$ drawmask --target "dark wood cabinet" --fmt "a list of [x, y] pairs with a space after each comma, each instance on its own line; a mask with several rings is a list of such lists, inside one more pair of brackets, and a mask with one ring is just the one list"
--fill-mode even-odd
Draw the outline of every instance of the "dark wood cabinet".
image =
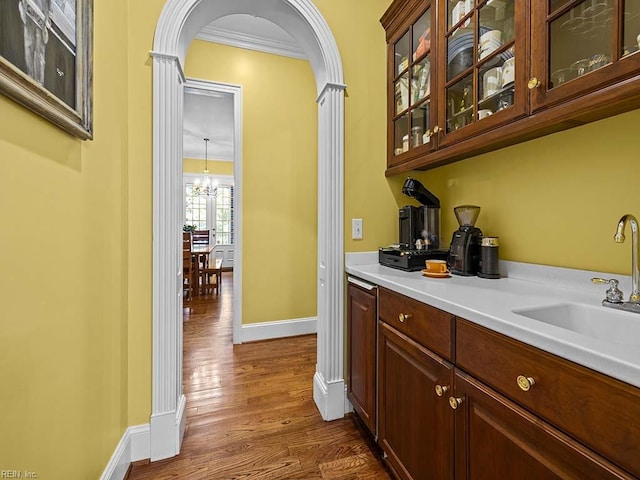
[[640, 418], [640, 391], [634, 387], [514, 340], [462, 319], [457, 319], [456, 338], [457, 366], [548, 422], [636, 476], [640, 477], [640, 430], [637, 426]]
[[413, 169], [427, 169], [627, 111], [640, 107], [640, 2], [633, 0], [394, 0], [381, 19], [387, 38], [388, 142], [386, 175], [393, 175]]
[[490, 389], [474, 378], [457, 370], [455, 377], [455, 391], [450, 400], [455, 409], [455, 430], [456, 480], [493, 480], [497, 479], [546, 480], [575, 479], [590, 480], [629, 479], [636, 478], [621, 470], [586, 448], [576, 441]]
[[435, 479], [453, 479], [453, 457], [453, 416], [449, 408], [446, 392], [451, 389], [453, 378], [453, 369], [452, 365], [394, 328], [381, 321], [379, 325], [379, 372], [378, 376], [379, 434], [379, 443], [386, 454], [388, 462], [398, 478], [406, 480]]
[[531, 90], [531, 107], [533, 112], [573, 99], [583, 94], [595, 91], [637, 75], [640, 71], [640, 54], [636, 54], [640, 41], [640, 2], [633, 0], [620, 1], [608, 0], [582, 0], [576, 1], [555, 0], [546, 2], [532, 2], [531, 65], [531, 81], [528, 86]]
[[347, 291], [347, 341], [348, 345], [347, 366], [347, 396], [356, 412], [370, 431], [375, 437], [376, 431], [376, 358], [377, 300], [375, 287], [371, 290], [349, 283]]
[[[640, 389], [538, 349], [380, 286], [378, 290], [378, 397], [378, 443], [387, 456], [387, 462], [398, 479], [478, 480], [511, 479], [537, 480], [566, 479], [640, 479]], [[350, 309], [362, 302], [350, 300]]]

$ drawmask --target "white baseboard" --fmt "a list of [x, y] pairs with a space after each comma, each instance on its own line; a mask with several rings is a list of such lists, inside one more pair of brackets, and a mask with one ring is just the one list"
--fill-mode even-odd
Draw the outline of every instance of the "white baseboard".
[[317, 317], [309, 317], [296, 319], [242, 325], [241, 334], [242, 342], [247, 342], [278, 338], [282, 338], [317, 333]]
[[329, 421], [343, 418], [345, 414], [345, 384], [342, 380], [329, 383], [325, 381], [321, 373], [316, 371], [314, 378], [313, 393], [314, 401], [324, 420]]
[[145, 424], [127, 428], [117, 446], [102, 475], [99, 480], [123, 480], [131, 463], [132, 462], [145, 459], [150, 457], [150, 428], [149, 424]]

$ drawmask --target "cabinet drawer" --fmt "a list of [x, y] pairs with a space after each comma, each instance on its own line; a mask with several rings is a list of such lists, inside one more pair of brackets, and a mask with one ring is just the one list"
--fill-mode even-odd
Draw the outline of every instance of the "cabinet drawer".
[[[640, 390], [611, 378], [461, 319], [457, 319], [456, 332], [456, 353], [458, 366], [576, 438], [635, 475], [640, 477]], [[518, 383], [518, 376], [534, 380], [528, 391], [523, 390]]]
[[379, 318], [383, 321], [435, 352], [450, 360], [454, 359], [453, 336], [455, 321], [452, 315], [395, 292], [380, 288], [379, 295]]

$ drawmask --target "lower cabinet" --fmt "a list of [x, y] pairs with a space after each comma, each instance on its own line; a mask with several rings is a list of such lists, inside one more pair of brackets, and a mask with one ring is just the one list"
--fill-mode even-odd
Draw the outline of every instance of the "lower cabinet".
[[[452, 479], [454, 471], [453, 441], [454, 417], [450, 409], [446, 392], [452, 384], [453, 376], [452, 365], [386, 323], [379, 322], [378, 367], [379, 444], [386, 454], [388, 463], [398, 478], [409, 480], [432, 479]], [[441, 395], [436, 394], [436, 386]]]
[[379, 288], [378, 311], [378, 397], [378, 441], [395, 476], [402, 480], [436, 479], [441, 480], [603, 480], [640, 478], [640, 389], [633, 387], [470, 322], [450, 315], [384, 288]]
[[454, 391], [449, 400], [455, 411], [455, 480], [493, 480], [498, 479], [543, 480], [575, 479], [588, 480], [632, 479], [636, 477], [628, 475], [566, 435], [487, 387], [473, 377], [456, 370]]
[[354, 409], [371, 433], [375, 436], [376, 432], [376, 335], [377, 321], [377, 304], [376, 289], [368, 289], [349, 283], [347, 291], [347, 342], [348, 346], [347, 365], [347, 396]]

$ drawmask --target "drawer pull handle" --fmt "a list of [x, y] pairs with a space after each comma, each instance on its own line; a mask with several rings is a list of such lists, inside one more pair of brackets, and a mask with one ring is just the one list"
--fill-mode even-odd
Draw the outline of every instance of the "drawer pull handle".
[[449, 404], [452, 409], [455, 410], [462, 404], [463, 400], [462, 398], [456, 397], [450, 397], [449, 400]]
[[413, 315], [409, 314], [400, 313], [398, 318], [401, 323], [403, 323], [407, 320], [409, 320], [412, 316]]
[[438, 397], [442, 397], [449, 389], [449, 387], [445, 385], [441, 385], [437, 384], [435, 387], [435, 392]]
[[522, 375], [521, 375], [517, 377], [517, 383], [520, 389], [524, 391], [529, 391], [532, 386], [535, 385], [535, 380], [531, 377], [526, 377]]

